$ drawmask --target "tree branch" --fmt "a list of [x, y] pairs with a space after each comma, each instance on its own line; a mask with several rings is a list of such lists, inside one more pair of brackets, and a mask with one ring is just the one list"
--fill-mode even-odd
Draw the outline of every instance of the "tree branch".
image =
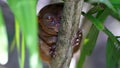
[[57, 54], [56, 58], [52, 60], [51, 64], [51, 68], [69, 68], [70, 60], [71, 62], [73, 48], [72, 47], [72, 42], [71, 42], [74, 37], [74, 36], [77, 31], [79, 27], [80, 18], [81, 14], [82, 4], [83, 6], [83, 0], [66, 0], [64, 6], [63, 14], [62, 18], [61, 25], [58, 37], [57, 46]]

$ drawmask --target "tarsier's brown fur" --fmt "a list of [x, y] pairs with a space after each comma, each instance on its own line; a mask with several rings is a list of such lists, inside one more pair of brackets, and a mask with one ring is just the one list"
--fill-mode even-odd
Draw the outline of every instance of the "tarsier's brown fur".
[[[49, 63], [50, 62], [52, 58], [54, 58], [56, 47], [56, 43], [59, 29], [61, 20], [62, 12], [64, 4], [62, 3], [58, 3], [54, 4], [51, 4], [46, 6], [39, 12], [38, 16], [39, 32], [38, 30], [39, 38], [39, 45], [40, 55], [42, 60]], [[81, 30], [77, 30], [79, 31], [75, 33], [77, 33], [75, 38], [73, 42], [73, 48], [74, 46], [73, 52], [74, 54], [77, 50], [78, 51], [82, 35]]]

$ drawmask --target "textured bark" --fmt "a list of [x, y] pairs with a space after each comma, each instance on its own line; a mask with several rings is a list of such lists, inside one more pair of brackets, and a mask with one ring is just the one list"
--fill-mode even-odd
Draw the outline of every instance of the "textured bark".
[[56, 3], [65, 2], [62, 0], [51, 0], [52, 1], [49, 3], [53, 4], [51, 3]]
[[82, 4], [83, 6], [83, 0], [66, 0], [65, 3], [63, 13], [60, 30], [58, 37], [57, 46], [57, 55], [55, 59], [53, 59], [50, 65], [51, 65], [51, 68], [69, 68], [70, 60], [71, 62], [73, 48], [72, 47], [72, 42], [71, 42], [74, 37], [74, 36], [77, 31], [79, 27], [80, 18], [81, 14]]
[[51, 0], [51, 3], [54, 3], [63, 2], [63, 0]]

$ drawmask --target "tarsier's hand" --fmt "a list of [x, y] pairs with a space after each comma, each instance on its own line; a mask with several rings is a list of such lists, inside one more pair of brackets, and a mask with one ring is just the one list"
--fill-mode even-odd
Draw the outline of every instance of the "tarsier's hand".
[[79, 28], [78, 32], [77, 32], [75, 37], [73, 41], [72, 40], [73, 44], [73, 52], [74, 54], [77, 50], [78, 52], [78, 48], [79, 49], [82, 38], [82, 30], [80, 29]]

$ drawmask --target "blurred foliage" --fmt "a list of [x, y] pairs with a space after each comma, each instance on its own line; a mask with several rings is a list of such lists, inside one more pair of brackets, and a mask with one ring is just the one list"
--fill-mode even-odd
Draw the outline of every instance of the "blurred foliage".
[[3, 65], [7, 63], [8, 61], [8, 45], [7, 34], [4, 21], [3, 16], [1, 9], [0, 7], [0, 64], [4, 64]]
[[[16, 41], [17, 45], [18, 54], [20, 55], [19, 58], [19, 62], [20, 68], [24, 68], [25, 56], [26, 55], [25, 52], [26, 50], [24, 49], [28, 48], [30, 57], [29, 59], [30, 63], [29, 66], [30, 64], [30, 68], [40, 68], [42, 67], [40, 61], [38, 50], [38, 43], [37, 28], [36, 8], [37, 0], [28, 0], [30, 1], [26, 0], [8, 0], [8, 3], [10, 7], [11, 8], [13, 13], [15, 17], [15, 25], [16, 23], [15, 30], [15, 40], [12, 42]], [[2, 15], [0, 11], [0, 23], [2, 23], [3, 23], [1, 15]], [[20, 42], [20, 34], [22, 34], [22, 42]], [[0, 28], [1, 28], [5, 25], [1, 24], [0, 24]], [[0, 38], [2, 35], [1, 33], [3, 32], [0, 32]], [[3, 34], [6, 35], [6, 33]], [[4, 38], [6, 37], [5, 35]], [[0, 46], [1, 45], [3, 44], [0, 44]], [[14, 45], [16, 44], [11, 44]], [[5, 43], [7, 43], [6, 41]], [[1, 42], [1, 39], [0, 41]]]
[[[16, 34], [15, 38], [16, 37], [18, 52], [22, 54], [20, 54], [21, 56], [19, 62], [20, 62], [19, 65], [20, 63], [20, 68], [24, 68], [25, 56], [25, 47], [27, 47], [29, 51], [30, 59], [29, 58], [30, 62], [30, 68], [41, 68], [40, 60], [38, 52], [38, 46], [37, 42], [38, 43], [37, 28], [36, 8], [36, 4], [37, 0], [28, 0], [30, 1], [26, 0], [8, 0], [8, 3], [13, 12], [14, 13], [16, 22], [15, 21], [16, 27]], [[22, 39], [21, 50], [20, 50], [19, 46], [20, 48], [20, 32], [22, 32]]]
[[[94, 6], [94, 7], [90, 9], [87, 13], [82, 12], [82, 15], [89, 19], [93, 25], [92, 26], [88, 34], [84, 40], [82, 49], [79, 61], [78, 60], [77, 68], [82, 68], [84, 62], [86, 57], [87, 56], [91, 55], [92, 52], [95, 46], [96, 42], [99, 32], [99, 31], [103, 31], [109, 38], [108, 39], [109, 41], [107, 42], [106, 53], [106, 57], [107, 55], [106, 60], [107, 68], [120, 68], [119, 66], [120, 66], [119, 60], [120, 60], [119, 54], [118, 53], [120, 52], [118, 52], [120, 49], [119, 50], [120, 46], [119, 47], [120, 43], [118, 39], [106, 28], [107, 27], [103, 25], [104, 22], [109, 15], [113, 16], [115, 19], [120, 20], [120, 11], [119, 13], [120, 7], [120, 2], [119, 2], [120, 0], [85, 0], [85, 2], [89, 3]], [[118, 45], [117, 46], [117, 47], [114, 46]], [[117, 51], [115, 49], [116, 47]], [[114, 53], [115, 51], [115, 55]], [[111, 50], [113, 51], [110, 51]], [[116, 65], [118, 66], [115, 66]]]
[[120, 58], [120, 49], [119, 45], [114, 43], [110, 38], [108, 38], [106, 48], [106, 58], [107, 66], [105, 67], [110, 68], [119, 68], [119, 66], [120, 66], [118, 62], [119, 62]]

